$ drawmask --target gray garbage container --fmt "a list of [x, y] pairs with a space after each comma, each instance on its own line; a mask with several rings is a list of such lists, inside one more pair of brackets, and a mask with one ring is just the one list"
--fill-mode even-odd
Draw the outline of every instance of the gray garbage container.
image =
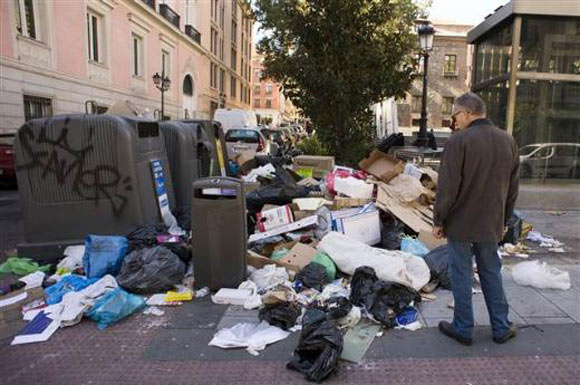
[[163, 139], [157, 122], [142, 118], [107, 115], [71, 114], [33, 120], [20, 127], [16, 137], [15, 150], [18, 184], [22, 202], [26, 241], [18, 246], [19, 255], [45, 261], [62, 257], [62, 249], [68, 245], [83, 243], [86, 234], [123, 235], [129, 232], [133, 227], [161, 221], [161, 207], [165, 211], [174, 207], [173, 188]]
[[213, 147], [210, 169], [210, 175], [214, 176], [233, 176], [229, 167], [229, 159], [227, 152], [224, 132], [220, 122], [208, 120], [182, 120], [183, 122], [200, 124], [204, 129]]
[[189, 123], [181, 121], [165, 121], [159, 123], [164, 139], [171, 172], [176, 203], [176, 212], [191, 211], [192, 187], [193, 182], [201, 178], [210, 176], [210, 157], [212, 156], [213, 146], [209, 138], [202, 125], [197, 123]]
[[230, 288], [235, 288], [245, 279], [246, 271], [246, 212], [245, 199], [242, 181], [228, 177], [213, 177], [199, 180], [193, 183], [192, 216], [192, 246], [194, 273], [196, 286], [202, 287], [207, 286], [213, 291], [223, 287]]

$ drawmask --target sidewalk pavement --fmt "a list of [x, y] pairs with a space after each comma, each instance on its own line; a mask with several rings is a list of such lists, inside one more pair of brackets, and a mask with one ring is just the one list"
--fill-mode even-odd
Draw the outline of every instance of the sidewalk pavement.
[[[330, 384], [379, 384], [384, 383], [424, 385], [508, 384], [569, 385], [577, 384], [580, 377], [580, 300], [580, 235], [577, 230], [580, 222], [580, 212], [569, 212], [560, 216], [538, 211], [524, 211], [525, 218], [540, 231], [553, 236], [565, 243], [566, 253], [555, 254], [539, 248], [529, 259], [540, 259], [570, 273], [573, 288], [567, 291], [543, 290], [517, 285], [510, 276], [510, 267], [523, 260], [513, 257], [505, 257], [503, 276], [510, 308], [510, 317], [520, 328], [518, 337], [503, 345], [492, 343], [487, 312], [481, 293], [474, 295], [475, 330], [473, 347], [465, 347], [442, 335], [436, 327], [440, 320], [451, 320], [454, 311], [446, 305], [451, 301], [451, 292], [440, 289], [435, 292], [436, 300], [420, 304], [420, 320], [426, 327], [417, 331], [387, 330], [382, 337], [376, 338], [360, 364], [341, 362], [339, 372], [324, 382]], [[95, 323], [85, 320], [78, 325], [58, 330], [48, 342], [21, 346], [9, 346], [9, 340], [0, 341], [0, 385], [17, 384], [97, 384], [101, 385], [186, 384], [300, 384], [306, 382], [301, 374], [287, 370], [285, 366], [298, 342], [299, 332], [293, 333], [286, 339], [270, 346], [257, 357], [251, 356], [244, 349], [225, 350], [207, 345], [219, 328], [232, 326], [239, 322], [257, 322], [257, 313], [233, 306], [214, 305], [207, 296], [175, 308], [163, 308], [165, 314], [161, 316], [138, 314], [102, 331], [98, 330]]]

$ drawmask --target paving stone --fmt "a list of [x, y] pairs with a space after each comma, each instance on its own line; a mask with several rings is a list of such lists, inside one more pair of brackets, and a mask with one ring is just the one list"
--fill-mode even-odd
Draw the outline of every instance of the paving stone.
[[554, 324], [564, 324], [573, 323], [576, 322], [572, 319], [568, 317], [563, 317], [559, 318], [553, 317], [526, 317], [524, 319], [526, 323], [531, 325]]
[[535, 291], [527, 288], [514, 288], [507, 297], [510, 305], [520, 316], [524, 317], [566, 317], [566, 314], [551, 302]]

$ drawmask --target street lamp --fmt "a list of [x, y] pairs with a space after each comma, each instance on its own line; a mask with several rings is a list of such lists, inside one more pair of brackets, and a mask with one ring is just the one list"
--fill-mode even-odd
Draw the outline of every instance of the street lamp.
[[435, 32], [434, 28], [430, 24], [426, 23], [419, 26], [418, 28], [418, 32], [421, 50], [423, 55], [424, 62], [423, 77], [423, 83], [422, 104], [419, 133], [415, 145], [419, 147], [428, 147], [427, 128], [427, 101], [428, 65], [429, 51], [431, 51], [433, 46], [433, 40]]
[[164, 120], [164, 93], [169, 89], [171, 84], [171, 80], [165, 75], [165, 63], [163, 62], [162, 70], [162, 74], [156, 73], [153, 76], [153, 81], [157, 89], [161, 90], [161, 116], [160, 120]]

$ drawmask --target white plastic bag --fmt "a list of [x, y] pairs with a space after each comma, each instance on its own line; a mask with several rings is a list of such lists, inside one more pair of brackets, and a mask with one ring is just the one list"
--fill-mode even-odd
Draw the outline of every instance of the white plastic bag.
[[254, 282], [257, 286], [258, 290], [264, 290], [275, 286], [279, 284], [283, 284], [289, 280], [288, 273], [284, 267], [278, 267], [272, 263], [271, 265], [267, 265], [261, 269], [254, 271], [250, 276], [250, 280]]
[[218, 331], [208, 345], [215, 346], [227, 349], [232, 348], [246, 347], [248, 352], [253, 355], [257, 355], [259, 351], [265, 349], [266, 345], [274, 343], [287, 338], [290, 333], [283, 330], [277, 327], [269, 325], [267, 322], [263, 321], [260, 324], [240, 323], [230, 328], [225, 328]]
[[425, 261], [421, 258], [408, 253], [397, 251], [390, 251], [371, 247], [359, 241], [355, 240], [337, 232], [331, 232], [324, 237], [317, 247], [320, 251], [327, 253], [337, 266], [339, 270], [352, 276], [357, 267], [368, 266], [374, 269], [379, 279], [397, 282], [419, 290], [430, 281], [430, 271]]
[[554, 289], [567, 290], [571, 288], [571, 283], [569, 273], [547, 265], [547, 263], [545, 262], [535, 261], [522, 262], [512, 268], [512, 277], [517, 284], [525, 286], [530, 286], [542, 289]]

